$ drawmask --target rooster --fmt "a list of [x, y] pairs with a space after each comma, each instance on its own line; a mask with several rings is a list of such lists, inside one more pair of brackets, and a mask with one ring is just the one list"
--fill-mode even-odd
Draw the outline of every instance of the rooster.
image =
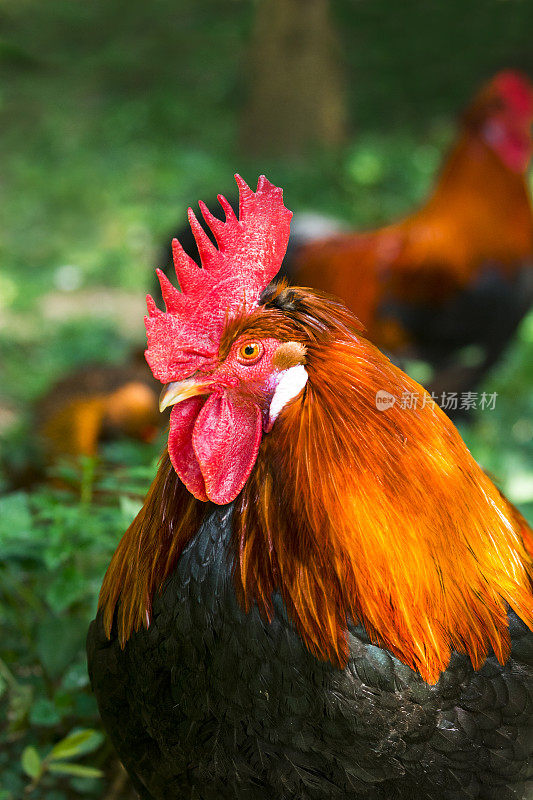
[[[203, 264], [201, 270], [174, 240], [173, 247], [181, 293], [160, 273], [165, 313], [148, 297], [146, 358], [156, 378], [162, 382], [161, 408], [172, 407], [168, 443], [146, 501], [117, 548], [103, 582], [97, 618], [88, 632], [88, 668], [104, 724], [142, 800], [189, 798], [431, 800], [519, 800], [533, 791], [533, 531], [474, 461], [452, 423], [421, 388], [361, 335], [361, 324], [341, 302], [319, 292], [271, 282], [279, 270], [289, 236], [290, 212], [284, 207], [281, 191], [261, 176], [255, 193], [236, 175], [240, 191], [239, 219], [222, 196], [225, 223], [200, 206], [219, 247], [212, 245], [192, 211], [188, 213]], [[418, 392], [421, 402], [409, 410], [394, 402], [383, 408], [376, 400], [382, 391], [393, 397]]]
[[499, 357], [533, 302], [533, 215], [526, 175], [532, 148], [530, 130], [533, 119], [533, 88], [527, 77], [509, 69], [496, 75], [479, 93], [463, 117], [460, 135], [445, 163], [433, 193], [419, 211], [399, 222], [369, 233], [342, 233], [299, 247], [289, 268], [293, 281], [340, 296], [366, 327], [370, 338], [381, 348], [400, 358], [409, 357], [426, 361], [435, 371], [430, 389], [449, 392], [471, 390]]

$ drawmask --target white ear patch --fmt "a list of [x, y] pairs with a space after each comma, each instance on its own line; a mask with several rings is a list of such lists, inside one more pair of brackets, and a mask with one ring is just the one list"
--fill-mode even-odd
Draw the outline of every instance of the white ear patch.
[[304, 366], [301, 364], [284, 370], [281, 374], [271, 401], [269, 412], [269, 427], [272, 425], [281, 411], [288, 402], [299, 394], [306, 385], [308, 378], [308, 374]]

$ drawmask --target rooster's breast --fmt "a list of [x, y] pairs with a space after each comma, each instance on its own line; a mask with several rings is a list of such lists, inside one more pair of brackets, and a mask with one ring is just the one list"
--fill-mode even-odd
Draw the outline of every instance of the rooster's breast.
[[234, 596], [229, 549], [232, 507], [214, 509], [181, 556], [177, 569], [154, 599], [151, 626], [133, 635], [122, 650], [113, 631], [110, 641], [105, 637], [100, 617], [92, 624], [88, 639], [89, 668], [104, 724], [141, 797], [156, 800], [186, 798], [284, 799], [363, 798], [378, 800], [476, 798], [486, 800], [526, 797], [531, 765], [533, 722], [533, 638], [515, 617], [512, 621], [516, 655], [503, 669], [493, 658], [476, 674], [465, 657], [456, 655], [436, 686], [430, 686], [390, 654], [372, 645], [361, 628], [350, 629], [350, 664], [343, 672], [311, 656], [289, 623], [280, 600], [272, 623], [262, 620], [256, 609], [245, 615]]

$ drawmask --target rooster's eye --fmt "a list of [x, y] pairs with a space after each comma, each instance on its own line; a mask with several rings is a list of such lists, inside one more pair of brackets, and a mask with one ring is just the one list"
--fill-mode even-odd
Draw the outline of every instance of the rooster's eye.
[[263, 345], [257, 341], [250, 341], [242, 344], [238, 351], [237, 357], [240, 362], [248, 364], [256, 362], [263, 354]]

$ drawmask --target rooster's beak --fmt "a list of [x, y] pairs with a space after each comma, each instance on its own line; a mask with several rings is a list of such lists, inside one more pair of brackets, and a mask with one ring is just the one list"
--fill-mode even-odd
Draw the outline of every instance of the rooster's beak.
[[192, 379], [172, 382], [163, 387], [159, 399], [159, 409], [161, 413], [168, 407], [195, 396], [209, 393], [209, 383], [199, 381]]

